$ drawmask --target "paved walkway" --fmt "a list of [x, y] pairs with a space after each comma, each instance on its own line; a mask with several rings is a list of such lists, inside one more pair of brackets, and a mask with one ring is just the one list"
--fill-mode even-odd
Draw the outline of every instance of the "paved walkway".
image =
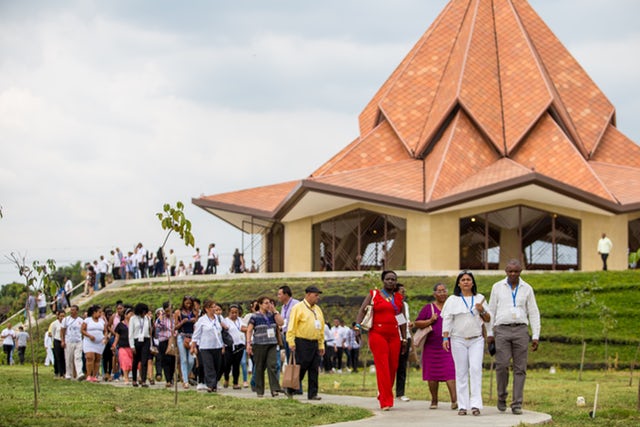
[[[457, 411], [451, 410], [449, 402], [440, 402], [438, 410], [430, 410], [426, 400], [413, 400], [409, 402], [404, 402], [397, 400], [394, 408], [387, 412], [380, 411], [376, 398], [324, 394], [320, 394], [322, 401], [308, 401], [305, 396], [297, 396], [293, 398], [307, 404], [334, 404], [360, 407], [371, 410], [374, 416], [360, 420], [327, 425], [322, 427], [386, 427], [390, 425], [400, 425], [406, 427], [430, 425], [447, 426], [480, 426], [503, 427], [519, 426], [521, 422], [532, 425], [548, 423], [552, 421], [552, 417], [547, 414], [529, 411], [525, 409], [523, 415], [515, 416], [509, 411], [502, 413], [494, 406], [484, 408], [480, 416], [458, 416]], [[247, 388], [238, 390], [220, 388], [217, 394], [240, 398], [256, 398], [256, 394]], [[195, 393], [195, 386], [186, 391], [179, 387], [180, 392]], [[101, 383], [118, 386], [125, 386], [120, 382]], [[155, 385], [150, 388], [165, 389], [164, 384]], [[286, 399], [285, 395], [281, 395], [275, 399]], [[166, 392], [173, 392], [172, 388]]]

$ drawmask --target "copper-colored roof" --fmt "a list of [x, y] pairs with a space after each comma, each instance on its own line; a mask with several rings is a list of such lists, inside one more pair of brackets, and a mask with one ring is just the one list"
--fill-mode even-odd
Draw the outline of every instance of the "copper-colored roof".
[[223, 208], [260, 210], [276, 218], [298, 201], [305, 191], [326, 191], [347, 197], [386, 200], [405, 200], [408, 207], [427, 210], [460, 197], [471, 199], [492, 190], [538, 182], [542, 185], [608, 209], [623, 212], [640, 204], [640, 192], [631, 190], [640, 186], [640, 147], [615, 129], [615, 109], [607, 98], [525, 0], [452, 0], [380, 88], [359, 116], [360, 135], [305, 180], [197, 199]]

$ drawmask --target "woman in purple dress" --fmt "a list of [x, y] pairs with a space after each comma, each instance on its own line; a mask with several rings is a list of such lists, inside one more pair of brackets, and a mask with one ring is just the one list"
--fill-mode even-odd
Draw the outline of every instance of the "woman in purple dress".
[[428, 382], [431, 395], [431, 402], [430, 409], [438, 409], [438, 392], [439, 382], [445, 381], [451, 397], [451, 409], [457, 409], [457, 403], [455, 373], [455, 366], [451, 352], [446, 352], [442, 347], [442, 329], [443, 321], [440, 314], [444, 304], [448, 296], [447, 287], [442, 283], [437, 283], [434, 287], [434, 293], [435, 301], [423, 307], [415, 321], [415, 326], [420, 329], [431, 326], [432, 330], [428, 335], [422, 350], [422, 358], [423, 380]]

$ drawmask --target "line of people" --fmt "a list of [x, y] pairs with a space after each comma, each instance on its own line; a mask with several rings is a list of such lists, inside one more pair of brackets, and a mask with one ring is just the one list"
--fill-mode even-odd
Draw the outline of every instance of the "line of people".
[[519, 277], [523, 267], [519, 260], [509, 260], [505, 270], [507, 277], [493, 285], [489, 301], [478, 292], [474, 274], [466, 270], [458, 273], [453, 293], [449, 297], [446, 285], [438, 282], [433, 289], [434, 302], [424, 305], [414, 323], [410, 321], [404, 285], [398, 283], [396, 272], [384, 271], [381, 276], [383, 288], [371, 290], [364, 300], [358, 313], [356, 326], [359, 334], [368, 305], [373, 311], [372, 325], [369, 331], [369, 345], [375, 362], [379, 404], [383, 411], [390, 410], [394, 405], [393, 385], [395, 381], [397, 398], [406, 401], [410, 400], [405, 394], [407, 358], [411, 344], [411, 328], [423, 329], [432, 328], [421, 347], [422, 357], [423, 380], [428, 382], [431, 398], [430, 409], [438, 409], [438, 387], [440, 382], [445, 382], [451, 398], [451, 409], [458, 410], [458, 415], [480, 415], [483, 405], [481, 390], [485, 341], [489, 346], [489, 352], [496, 355], [496, 371], [498, 395], [497, 409], [502, 412], [507, 410], [508, 387], [511, 365], [513, 370], [513, 384], [511, 410], [514, 415], [522, 415], [523, 395], [531, 328], [531, 351], [537, 351], [540, 332], [540, 315], [532, 287]]

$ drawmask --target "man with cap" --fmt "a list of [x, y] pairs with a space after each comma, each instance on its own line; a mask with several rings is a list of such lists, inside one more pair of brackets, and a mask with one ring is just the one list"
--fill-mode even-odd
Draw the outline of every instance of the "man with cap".
[[[305, 298], [290, 310], [286, 339], [290, 349], [296, 355], [296, 363], [300, 365], [300, 379], [303, 380], [308, 371], [308, 400], [322, 400], [318, 393], [318, 370], [325, 350], [324, 343], [324, 319], [322, 310], [317, 304], [320, 298], [321, 291], [315, 286], [310, 286], [305, 289]], [[293, 390], [288, 388], [287, 395], [291, 395]]]

